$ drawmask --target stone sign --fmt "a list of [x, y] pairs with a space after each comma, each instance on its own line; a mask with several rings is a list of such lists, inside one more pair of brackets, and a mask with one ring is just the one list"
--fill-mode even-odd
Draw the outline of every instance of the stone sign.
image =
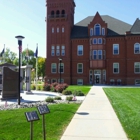
[[18, 72], [14, 71], [7, 67], [3, 67], [3, 74], [2, 89], [2, 99], [17, 99], [18, 97], [18, 93], [19, 95], [18, 90], [18, 78], [19, 80], [18, 76]]

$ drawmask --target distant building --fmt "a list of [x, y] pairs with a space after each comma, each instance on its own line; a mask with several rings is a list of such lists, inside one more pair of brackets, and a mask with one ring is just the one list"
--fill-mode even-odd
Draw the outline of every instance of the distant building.
[[[90, 16], [86, 18], [74, 25], [74, 20], [75, 4], [74, 0], [47, 0], [46, 6], [47, 10], [46, 17], [46, 31], [47, 35], [46, 42], [46, 50], [47, 48], [46, 57], [46, 81], [55, 82], [60, 82], [60, 73], [61, 75], [61, 82], [62, 82], [74, 85], [101, 84], [111, 84], [120, 85], [118, 84], [127, 85], [140, 85], [140, 20], [137, 18], [133, 25], [124, 22], [114, 18], [107, 15], [100, 16], [98, 12], [94, 16]], [[63, 59], [62, 60], [61, 65], [61, 74], [60, 71], [60, 67], [59, 58]]]

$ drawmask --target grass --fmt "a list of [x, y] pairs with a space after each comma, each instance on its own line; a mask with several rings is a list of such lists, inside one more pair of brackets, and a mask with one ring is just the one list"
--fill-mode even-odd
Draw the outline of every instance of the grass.
[[124, 129], [127, 134], [128, 138], [130, 138], [132, 140], [140, 140], [140, 88], [104, 88], [104, 90], [110, 101], [121, 123]]
[[73, 85], [69, 85], [71, 86], [68, 86], [67, 90], [69, 90], [73, 92], [73, 91], [77, 90], [78, 91], [82, 91], [86, 96], [89, 91], [91, 87], [92, 86], [85, 86], [81, 85], [83, 86]]
[[[25, 108], [23, 109], [18, 109], [12, 110], [0, 111], [0, 140], [29, 140], [30, 138], [30, 122], [27, 122], [26, 118], [24, 113], [27, 112], [33, 111], [37, 111], [37, 108]], [[63, 133], [66, 127], [69, 123], [77, 110], [79, 108], [80, 104], [77, 104], [73, 103], [71, 104], [61, 104], [49, 105], [50, 113], [45, 115], [46, 133], [47, 140], [59, 140]], [[38, 121], [34, 121], [33, 124], [33, 139], [37, 140], [41, 140], [43, 139], [42, 128], [42, 117], [43, 116], [39, 115], [40, 120]]]

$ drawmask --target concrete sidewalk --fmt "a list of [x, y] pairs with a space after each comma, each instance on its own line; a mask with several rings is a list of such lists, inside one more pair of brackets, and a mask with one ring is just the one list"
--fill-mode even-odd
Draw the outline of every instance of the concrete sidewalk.
[[93, 86], [95, 87], [92, 87], [85, 99], [79, 108], [77, 112], [74, 116], [72, 120], [65, 131], [62, 137], [61, 136], [61, 140], [128, 140], [128, 139], [116, 115], [111, 105], [102, 88], [103, 87], [97, 86]]

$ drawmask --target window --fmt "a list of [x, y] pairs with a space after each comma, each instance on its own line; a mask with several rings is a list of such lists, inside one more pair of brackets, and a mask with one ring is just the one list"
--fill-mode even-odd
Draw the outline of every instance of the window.
[[59, 27], [57, 27], [57, 33], [59, 33]]
[[63, 18], [65, 15], [65, 10], [62, 10], [61, 15]]
[[83, 85], [83, 79], [77, 79], [77, 85]]
[[94, 38], [93, 40], [93, 44], [97, 44], [97, 38]]
[[[64, 83], [64, 79], [61, 79], [61, 83]], [[60, 79], [58, 79], [58, 83], [60, 83]]]
[[100, 24], [96, 24], [94, 27], [94, 35], [101, 35], [100, 31], [101, 33], [100, 29], [101, 30]]
[[102, 28], [102, 35], [105, 35], [105, 28]]
[[93, 29], [90, 29], [90, 36], [93, 36]]
[[119, 73], [119, 63], [113, 63], [113, 73]]
[[140, 79], [136, 79], [135, 81], [135, 85], [140, 85]]
[[58, 70], [59, 74], [61, 70], [61, 73], [64, 73], [64, 63], [61, 63], [61, 67], [60, 68], [60, 64], [59, 62], [58, 68], [59, 72]]
[[61, 55], [64, 56], [65, 56], [65, 46], [61, 46]]
[[62, 33], [64, 33], [64, 27], [62, 27]]
[[93, 59], [95, 59], [96, 61], [97, 57], [97, 50], [93, 50]]
[[83, 45], [78, 45], [77, 55], [79, 56], [83, 55]]
[[52, 27], [52, 33], [54, 33], [54, 27]]
[[54, 11], [51, 11], [51, 17], [54, 17]]
[[102, 38], [98, 38], [98, 44], [102, 44]]
[[119, 44], [113, 44], [113, 54], [115, 55], [119, 54]]
[[140, 62], [135, 62], [134, 65], [134, 69], [135, 73], [140, 73]]
[[60, 47], [58, 45], [56, 48], [56, 56], [59, 56], [60, 54]]
[[52, 63], [51, 66], [51, 71], [52, 73], [56, 73], [57, 69], [56, 67], [56, 63]]
[[53, 45], [51, 48], [51, 56], [55, 56], [55, 47]]
[[139, 43], [135, 43], [134, 46], [134, 54], [140, 54], [140, 44]]
[[54, 83], [58, 81], [55, 79], [51, 79], [51, 83]]
[[60, 15], [60, 11], [58, 9], [56, 12], [56, 17], [59, 17]]
[[98, 50], [98, 59], [102, 59], [102, 50]]
[[83, 65], [84, 64], [81, 63], [77, 64], [77, 73], [83, 73]]

